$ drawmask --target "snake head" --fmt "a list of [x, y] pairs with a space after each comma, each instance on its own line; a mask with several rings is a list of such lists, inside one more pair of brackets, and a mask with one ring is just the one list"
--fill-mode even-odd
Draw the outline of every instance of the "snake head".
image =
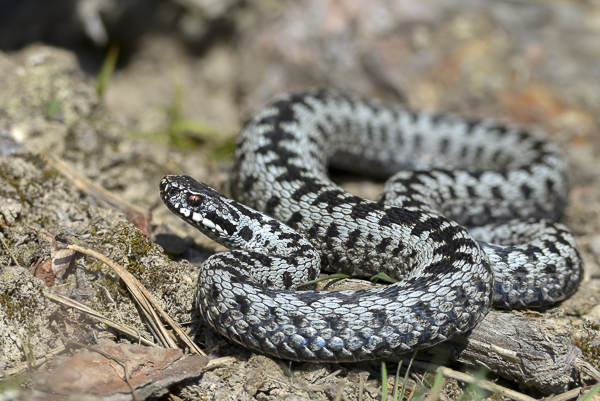
[[183, 175], [182, 176], [170, 175], [164, 177], [160, 183], [160, 194], [163, 201], [170, 210], [182, 219], [216, 241], [221, 242], [234, 233], [235, 229], [234, 223], [240, 218], [228, 199], [212, 188], [205, 184], [197, 181], [191, 177]]

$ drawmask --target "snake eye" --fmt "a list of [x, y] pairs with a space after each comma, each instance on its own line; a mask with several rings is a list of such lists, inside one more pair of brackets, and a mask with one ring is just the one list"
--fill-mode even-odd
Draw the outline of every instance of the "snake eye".
[[195, 207], [200, 206], [201, 202], [201, 197], [198, 195], [189, 195], [187, 201], [188, 205], [192, 207]]

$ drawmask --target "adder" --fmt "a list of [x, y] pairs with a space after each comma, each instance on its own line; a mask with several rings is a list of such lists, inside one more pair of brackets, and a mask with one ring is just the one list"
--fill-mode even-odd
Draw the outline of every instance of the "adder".
[[[582, 277], [582, 263], [572, 235], [566, 227], [557, 223], [566, 205], [568, 189], [567, 165], [558, 147], [517, 127], [486, 121], [470, 121], [451, 116], [416, 113], [399, 106], [386, 106], [377, 101], [354, 98], [329, 91], [309, 91], [279, 96], [245, 124], [239, 137], [231, 190], [236, 202], [188, 176], [166, 176], [160, 183], [161, 198], [173, 213], [232, 251], [211, 255], [199, 272], [196, 304], [205, 320], [220, 334], [250, 349], [281, 358], [299, 361], [355, 361], [401, 354], [433, 345], [475, 327], [493, 305], [504, 308], [529, 308], [555, 303], [574, 293]], [[322, 268], [363, 276], [384, 272], [400, 281], [375, 289], [348, 291], [294, 291], [299, 284], [315, 278]], [[377, 203], [346, 192], [327, 177], [329, 165], [379, 177], [392, 175]]]

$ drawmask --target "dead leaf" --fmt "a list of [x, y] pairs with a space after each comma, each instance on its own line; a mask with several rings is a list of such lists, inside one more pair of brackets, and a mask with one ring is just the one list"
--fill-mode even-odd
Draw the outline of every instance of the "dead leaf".
[[107, 358], [98, 353], [85, 351], [68, 358], [57, 366], [49, 373], [40, 374], [35, 381], [35, 388], [40, 391], [61, 395], [91, 394], [104, 397], [118, 393], [131, 394], [131, 390], [125, 380], [123, 365], [117, 361], [126, 363], [130, 381], [142, 400], [151, 396], [158, 397], [166, 392], [168, 387], [183, 380], [200, 375], [203, 367], [207, 364], [209, 358], [199, 355], [183, 355], [182, 351], [178, 349], [157, 348], [126, 344], [116, 344], [111, 342], [94, 347], [101, 351], [115, 357], [115, 359]]
[[36, 266], [34, 272], [34, 277], [41, 279], [45, 284], [46, 286], [51, 287], [54, 285], [55, 279], [55, 275], [52, 269], [52, 259], [47, 259]]
[[63, 245], [58, 242], [56, 238], [56, 234], [46, 229], [41, 229], [38, 233], [40, 237], [50, 243], [50, 259], [45, 260], [36, 267], [33, 275], [43, 280], [48, 287], [52, 287], [57, 280], [60, 284], [62, 282], [61, 278], [70, 265], [76, 252], [69, 249], [65, 249]]
[[131, 208], [127, 208], [125, 212], [125, 218], [131, 223], [137, 227], [146, 237], [150, 238], [152, 230], [152, 215], [151, 210], [152, 209], [148, 208], [145, 215]]

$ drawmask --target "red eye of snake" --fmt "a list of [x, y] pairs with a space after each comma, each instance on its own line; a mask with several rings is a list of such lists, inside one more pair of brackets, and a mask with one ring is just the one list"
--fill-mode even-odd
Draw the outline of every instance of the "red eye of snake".
[[196, 207], [200, 205], [201, 203], [201, 197], [198, 195], [189, 195], [187, 202], [189, 206]]

